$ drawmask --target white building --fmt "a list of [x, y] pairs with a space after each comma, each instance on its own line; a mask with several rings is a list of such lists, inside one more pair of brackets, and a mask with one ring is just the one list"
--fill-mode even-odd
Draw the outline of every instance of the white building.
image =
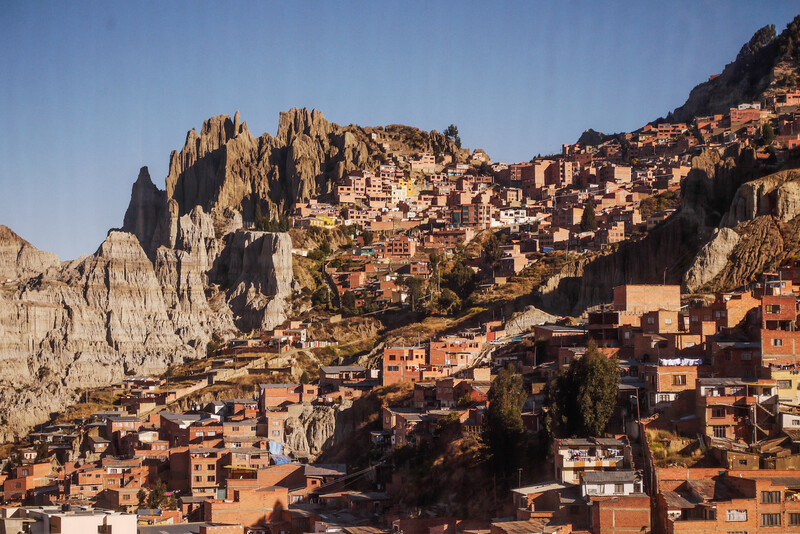
[[609, 471], [587, 472], [583, 473], [580, 486], [582, 497], [599, 496], [626, 496], [635, 493], [642, 493], [642, 483], [636, 472], [632, 470], [620, 470], [618, 471]]
[[115, 534], [137, 534], [137, 519], [136, 515], [107, 510], [95, 509], [91, 507], [75, 507], [65, 510], [57, 506], [46, 507], [11, 507], [0, 510], [0, 522], [5, 532], [21, 532], [23, 523], [29, 525], [29, 533], [34, 534], [63, 534], [109, 532]]

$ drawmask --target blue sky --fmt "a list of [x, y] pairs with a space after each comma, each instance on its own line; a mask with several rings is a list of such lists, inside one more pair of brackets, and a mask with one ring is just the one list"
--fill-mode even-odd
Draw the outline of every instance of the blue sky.
[[721, 70], [760, 26], [774, 23], [779, 33], [800, 10], [795, 2], [390, 2], [212, 2], [19, 2], [0, 0], [0, 221], [36, 245], [67, 260], [96, 250], [110, 228], [120, 226], [139, 167], [147, 165], [156, 184], [163, 189], [171, 150], [180, 148], [190, 127], [199, 129], [204, 118], [239, 111], [253, 133], [276, 133], [278, 112], [294, 107], [318, 108], [334, 123], [372, 125], [403, 123], [430, 130], [457, 124], [465, 147], [483, 147], [495, 161], [518, 161], [558, 150], [563, 142], [574, 142], [587, 127], [607, 132], [632, 130], [682, 104], [693, 86]]

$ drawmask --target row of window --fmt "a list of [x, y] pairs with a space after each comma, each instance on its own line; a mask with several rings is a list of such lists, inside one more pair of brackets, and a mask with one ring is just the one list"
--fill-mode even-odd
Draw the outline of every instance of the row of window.
[[[760, 519], [760, 526], [764, 527], [781, 526], [782, 515], [779, 511], [774, 513], [762, 513]], [[740, 522], [747, 521], [747, 510], [727, 510], [727, 521], [732, 522]], [[800, 525], [800, 513], [789, 513], [789, 525], [794, 526]], [[762, 500], [764, 494], [771, 493], [780, 493], [778, 492], [762, 492]], [[727, 534], [735, 534], [730, 532]], [[781, 499], [778, 494], [778, 499]]]

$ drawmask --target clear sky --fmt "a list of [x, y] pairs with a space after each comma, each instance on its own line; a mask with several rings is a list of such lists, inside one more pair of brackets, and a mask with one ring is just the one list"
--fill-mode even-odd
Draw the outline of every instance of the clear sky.
[[495, 161], [521, 161], [560, 150], [561, 143], [574, 142], [587, 127], [607, 132], [630, 131], [682, 104], [693, 86], [721, 70], [758, 28], [772, 23], [780, 33], [800, 10], [797, 2], [686, 1], [682, 2], [383, 2], [182, 2], [24, 2], [0, 0], [0, 224], [5, 224], [37, 246], [67, 260], [96, 250], [109, 228], [120, 227], [138, 169], [147, 164], [155, 184], [163, 189], [170, 151], [182, 147], [186, 132], [210, 116], [240, 112], [253, 134], [276, 133], [279, 112], [294, 107], [317, 108], [337, 124], [384, 125], [398, 122], [430, 130], [457, 124], [465, 147], [485, 149]]

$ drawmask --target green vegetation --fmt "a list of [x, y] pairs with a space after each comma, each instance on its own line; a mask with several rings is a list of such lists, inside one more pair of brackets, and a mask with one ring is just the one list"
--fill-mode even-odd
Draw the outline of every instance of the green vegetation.
[[573, 360], [568, 368], [559, 372], [554, 382], [548, 385], [548, 396], [550, 403], [550, 408], [548, 425], [551, 432], [564, 436], [602, 436], [615, 406], [619, 380], [619, 364], [616, 356], [608, 358], [600, 352], [594, 343], [590, 343], [584, 355], [580, 358]]
[[580, 227], [583, 232], [592, 232], [597, 230], [598, 226], [597, 220], [594, 208], [592, 201], [587, 201], [584, 208], [580, 223]]
[[766, 122], [762, 127], [761, 132], [763, 141], [767, 145], [772, 145], [775, 139], [775, 135], [774, 130], [769, 122]]
[[666, 191], [666, 192], [646, 198], [640, 202], [639, 209], [642, 219], [645, 219], [651, 215], [657, 213], [670, 209], [677, 209], [680, 207], [681, 203], [680, 193], [676, 191]]
[[461, 149], [461, 139], [459, 135], [457, 126], [451, 124], [443, 131], [443, 135], [449, 139], [453, 141], [457, 148]]
[[501, 371], [493, 381], [488, 394], [489, 404], [484, 439], [489, 448], [493, 464], [499, 472], [508, 475], [518, 462], [517, 447], [521, 440], [524, 430], [521, 414], [527, 395], [523, 388], [522, 376], [513, 365]]
[[500, 240], [496, 234], [491, 234], [489, 238], [484, 242], [483, 249], [483, 254], [486, 262], [493, 271], [497, 266], [503, 256], [504, 252], [501, 246]]

